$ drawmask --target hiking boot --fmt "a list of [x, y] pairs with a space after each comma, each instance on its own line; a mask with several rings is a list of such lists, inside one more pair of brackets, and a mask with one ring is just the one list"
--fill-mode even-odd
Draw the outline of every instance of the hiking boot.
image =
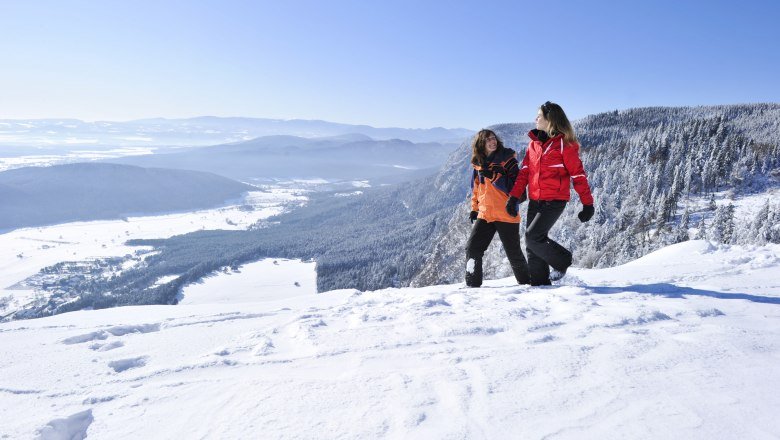
[[565, 268], [561, 271], [554, 269], [550, 272], [549, 277], [550, 281], [558, 281], [563, 278], [566, 274], [567, 268]]

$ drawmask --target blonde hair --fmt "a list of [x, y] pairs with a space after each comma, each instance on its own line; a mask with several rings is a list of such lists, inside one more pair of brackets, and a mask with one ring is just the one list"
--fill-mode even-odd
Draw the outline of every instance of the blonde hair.
[[578, 143], [578, 139], [570, 122], [565, 113], [560, 105], [548, 101], [543, 104], [540, 107], [543, 116], [548, 122], [548, 131], [551, 137], [562, 133], [566, 142], [574, 142]]

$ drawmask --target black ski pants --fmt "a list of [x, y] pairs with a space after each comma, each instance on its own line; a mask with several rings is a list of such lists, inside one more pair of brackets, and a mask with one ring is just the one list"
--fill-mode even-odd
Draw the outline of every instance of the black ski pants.
[[466, 248], [467, 265], [466, 278], [466, 285], [470, 287], [480, 287], [483, 281], [482, 264], [482, 258], [497, 231], [515, 277], [519, 284], [529, 284], [528, 265], [520, 247], [519, 223], [497, 222], [487, 222], [482, 219], [477, 219], [474, 224]]
[[572, 253], [562, 246], [548, 237], [548, 233], [565, 209], [567, 201], [541, 201], [529, 200], [527, 215], [527, 225], [525, 233], [529, 272], [531, 285], [551, 285], [549, 277], [550, 266], [557, 270], [562, 271], [569, 267], [572, 263]]

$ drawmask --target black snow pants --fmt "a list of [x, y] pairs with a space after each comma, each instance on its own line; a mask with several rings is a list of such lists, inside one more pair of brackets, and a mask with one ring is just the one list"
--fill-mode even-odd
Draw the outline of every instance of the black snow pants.
[[529, 200], [527, 215], [527, 224], [525, 236], [530, 279], [531, 285], [551, 285], [549, 277], [550, 266], [557, 270], [562, 271], [569, 267], [572, 263], [572, 253], [562, 246], [548, 237], [548, 233], [565, 209], [567, 201], [541, 201]]
[[529, 284], [528, 265], [520, 247], [519, 223], [497, 222], [487, 222], [482, 219], [477, 219], [474, 224], [466, 248], [467, 265], [466, 269], [466, 285], [470, 287], [480, 287], [483, 281], [482, 264], [482, 258], [497, 231], [518, 284]]

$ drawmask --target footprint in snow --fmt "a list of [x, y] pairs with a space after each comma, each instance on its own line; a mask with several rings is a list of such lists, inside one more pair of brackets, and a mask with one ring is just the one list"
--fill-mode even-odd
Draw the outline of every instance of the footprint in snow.
[[651, 312], [642, 312], [635, 318], [631, 318], [625, 317], [618, 322], [605, 326], [608, 328], [617, 328], [635, 325], [644, 325], [659, 321], [672, 320], [670, 316], [659, 311], [653, 311]]
[[438, 298], [440, 299], [432, 299], [426, 300], [421, 304], [422, 308], [428, 308], [440, 306], [446, 307], [450, 307], [452, 305], [443, 298]]
[[108, 366], [118, 373], [131, 369], [145, 366], [147, 358], [145, 355], [140, 357], [130, 358], [113, 361], [108, 363]]
[[43, 427], [37, 430], [37, 434], [36, 439], [44, 440], [67, 439], [83, 439], [87, 438], [87, 430], [94, 420], [91, 409], [77, 413], [65, 418], [52, 420]]
[[702, 317], [708, 317], [725, 316], [725, 313], [716, 308], [712, 308], [712, 309], [701, 310], [697, 310], [696, 312], [698, 316]]
[[271, 353], [275, 349], [272, 339], [263, 334], [252, 334], [245, 337], [245, 340], [233, 347], [226, 347], [216, 350], [214, 354], [222, 357], [243, 352], [249, 352], [255, 356], [265, 356]]
[[564, 322], [544, 322], [532, 326], [528, 328], [528, 332], [533, 332], [541, 330], [545, 330], [561, 326], [565, 324]]
[[69, 345], [77, 344], [107, 339], [110, 336], [123, 336], [128, 334], [141, 333], [148, 333], [160, 331], [161, 326], [158, 322], [153, 324], [115, 326], [106, 329], [70, 337], [62, 340], [62, 343]]
[[252, 351], [253, 356], [265, 356], [271, 353], [275, 349], [273, 342], [270, 338], [264, 337], [266, 338], [262, 338]]
[[102, 352], [111, 350], [122, 347], [125, 344], [121, 341], [114, 341], [110, 343], [95, 343], [90, 345], [89, 347], [91, 350], [100, 351]]
[[534, 344], [539, 344], [543, 343], [550, 342], [556, 339], [556, 337], [550, 334], [548, 334], [544, 336], [535, 340], [531, 341]]
[[477, 326], [473, 327], [452, 329], [445, 330], [442, 335], [448, 337], [455, 336], [492, 336], [496, 334], [505, 332], [507, 330], [503, 327], [490, 327]]

